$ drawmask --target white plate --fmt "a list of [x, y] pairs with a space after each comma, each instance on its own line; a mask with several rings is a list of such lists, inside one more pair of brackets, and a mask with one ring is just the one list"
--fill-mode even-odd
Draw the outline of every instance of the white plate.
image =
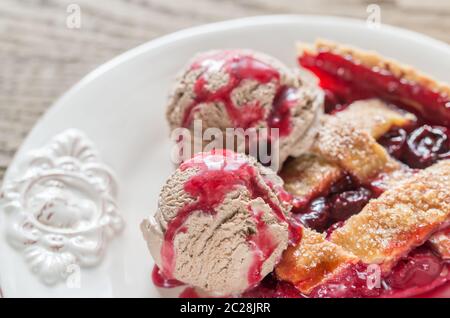
[[95, 296], [102, 297], [161, 297], [160, 293], [153, 285], [150, 278], [153, 264], [140, 233], [139, 224], [142, 219], [155, 211], [160, 187], [173, 169], [169, 159], [170, 144], [164, 115], [166, 98], [171, 81], [176, 73], [193, 54], [199, 51], [216, 48], [247, 48], [259, 50], [271, 54], [292, 66], [296, 65], [294, 46], [295, 41], [313, 41], [318, 36], [371, 49], [409, 64], [442, 80], [450, 82], [450, 47], [445, 44], [416, 33], [386, 26], [377, 29], [369, 28], [364, 22], [339, 18], [312, 16], [269, 16], [237, 20], [202, 26], [175, 33], [145, 44], [126, 53], [101, 66], [86, 77], [59, 100], [36, 125], [18, 152], [5, 177], [5, 184], [13, 178], [19, 163], [30, 150], [42, 147], [56, 134], [68, 128], [76, 128], [85, 132], [97, 146], [103, 159], [117, 174], [120, 191], [118, 204], [127, 225], [123, 233], [111, 241], [107, 248], [106, 256], [100, 266], [90, 269], [81, 269], [81, 288], [68, 288], [64, 283], [49, 287], [41, 283], [35, 275], [30, 272], [21, 254], [14, 250], [6, 243], [3, 234], [0, 243], [0, 281], [5, 297], [47, 297]]

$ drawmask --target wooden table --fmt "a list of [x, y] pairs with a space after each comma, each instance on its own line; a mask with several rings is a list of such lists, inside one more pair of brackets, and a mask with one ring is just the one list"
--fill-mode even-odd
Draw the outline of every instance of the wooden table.
[[[55, 100], [82, 77], [97, 66], [122, 52], [162, 35], [184, 28], [205, 23], [246, 16], [289, 13], [337, 15], [367, 19], [367, 6], [378, 1], [362, 0], [301, 0], [154, 0], [0, 0], [0, 184], [4, 173], [15, 152], [36, 121]], [[384, 0], [378, 2], [381, 9], [381, 22], [396, 25], [421, 32], [450, 43], [450, 0]], [[68, 15], [67, 10], [70, 3], [77, 3], [81, 10], [81, 28], [68, 28], [66, 24]]]

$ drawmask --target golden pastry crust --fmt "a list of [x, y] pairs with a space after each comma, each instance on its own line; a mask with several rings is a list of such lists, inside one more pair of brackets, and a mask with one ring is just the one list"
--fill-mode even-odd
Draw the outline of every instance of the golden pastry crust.
[[326, 240], [323, 234], [320, 234], [311, 230], [304, 228], [302, 238], [299, 244], [295, 246], [290, 246], [283, 254], [282, 259], [275, 269], [277, 276], [281, 279], [292, 283], [303, 293], [307, 294], [315, 287], [323, 283], [328, 279], [336, 275], [347, 266], [358, 263], [358, 258], [345, 250], [341, 247]]
[[322, 157], [326, 160], [337, 165], [357, 178], [360, 182], [365, 183], [369, 181], [382, 172], [394, 170], [400, 167], [398, 163], [392, 160], [384, 148], [376, 142], [376, 140], [367, 132], [357, 128], [346, 120], [333, 116], [326, 115], [323, 119], [323, 126], [318, 133], [312, 151]]
[[[328, 131], [326, 119], [324, 125], [319, 131], [318, 146], [313, 146], [313, 150], [318, 149], [322, 156], [310, 153], [302, 155], [285, 163], [280, 173], [285, 183], [285, 189], [295, 196], [307, 199], [315, 195], [323, 194], [334, 183], [344, 176], [345, 168], [352, 168], [348, 172], [362, 176], [364, 174], [357, 172], [366, 168], [361, 168], [353, 157], [355, 156], [353, 148], [347, 145], [338, 143], [347, 138], [356, 145], [358, 136], [362, 136], [369, 143], [361, 142], [358, 146], [361, 152], [361, 157], [369, 156], [370, 148], [379, 151], [381, 159], [380, 168], [371, 166], [365, 167], [374, 170], [365, 173], [364, 180], [373, 174], [378, 174], [380, 169], [384, 170], [383, 161], [391, 164], [385, 173], [389, 173], [389, 178], [383, 178], [384, 183], [389, 184], [399, 177], [397, 172], [390, 175], [392, 168], [401, 167], [388, 157], [384, 150], [380, 149], [368, 134], [375, 138], [385, 133], [394, 126], [403, 126], [417, 119], [413, 115], [390, 107], [380, 100], [372, 99], [352, 103], [344, 110], [331, 117], [339, 119], [333, 131]], [[356, 132], [350, 132], [351, 128], [345, 128], [351, 122]], [[343, 131], [342, 135], [334, 134], [335, 130]], [[329, 143], [319, 144], [325, 139], [329, 139]], [[353, 163], [346, 159], [353, 159]], [[344, 134], [350, 135], [344, 138]], [[338, 150], [340, 156], [336, 156]], [[343, 126], [342, 130], [339, 126]]]
[[431, 90], [436, 91], [446, 96], [450, 96], [450, 88], [449, 84], [437, 81], [429, 76], [422, 73], [410, 66], [401, 63], [395, 60], [386, 58], [373, 51], [366, 51], [351, 46], [339, 44], [328, 40], [318, 39], [313, 45], [300, 43], [297, 46], [298, 55], [300, 56], [305, 53], [310, 54], [316, 54], [319, 52], [327, 51], [336, 54], [350, 58], [369, 68], [377, 68], [388, 71], [398, 78], [417, 83]]
[[450, 213], [450, 160], [446, 160], [424, 170], [407, 180], [402, 182], [383, 193], [380, 197], [369, 202], [360, 213], [347, 220], [344, 226], [334, 231], [330, 237], [331, 241], [356, 255], [364, 262], [370, 264], [381, 264], [382, 270], [387, 271], [403, 256], [415, 247], [422, 244], [449, 219]]
[[356, 128], [368, 132], [373, 138], [377, 139], [389, 131], [394, 126], [400, 127], [405, 126], [417, 120], [416, 116], [408, 112], [395, 109], [379, 99], [370, 99], [366, 100], [362, 100], [356, 101], [351, 104], [345, 109], [333, 115], [347, 122], [351, 122]]
[[381, 191], [385, 191], [402, 182], [412, 177], [417, 171], [412, 169], [405, 165], [401, 165], [399, 169], [379, 174], [377, 177], [371, 184], [377, 188]]
[[285, 181], [284, 187], [287, 191], [297, 197], [306, 198], [319, 194], [321, 194], [344, 175], [343, 171], [337, 166], [313, 154], [305, 154], [288, 162], [287, 162], [280, 173], [281, 178]]

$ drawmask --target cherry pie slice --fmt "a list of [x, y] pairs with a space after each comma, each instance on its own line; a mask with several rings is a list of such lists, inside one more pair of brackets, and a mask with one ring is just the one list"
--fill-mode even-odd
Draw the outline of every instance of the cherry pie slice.
[[[286, 164], [280, 174], [286, 183], [286, 190], [294, 196], [294, 216], [304, 224], [302, 239], [298, 244], [287, 249], [275, 271], [277, 279], [293, 284], [304, 297], [406, 297], [425, 293], [450, 280], [450, 266], [448, 262], [450, 253], [450, 159], [449, 129], [450, 125], [450, 88], [406, 66], [372, 53], [325, 41], [318, 41], [314, 46], [299, 45], [299, 63], [315, 74], [326, 94], [326, 116], [311, 149], [311, 154], [292, 160]], [[369, 284], [373, 273], [378, 274], [379, 282], [373, 286]]]

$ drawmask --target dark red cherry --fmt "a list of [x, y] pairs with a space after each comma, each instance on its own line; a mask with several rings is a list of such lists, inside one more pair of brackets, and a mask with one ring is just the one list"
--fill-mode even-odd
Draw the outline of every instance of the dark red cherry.
[[412, 131], [407, 140], [407, 145], [404, 156], [404, 159], [409, 166], [413, 168], [425, 168], [431, 165], [440, 159], [444, 159], [450, 150], [450, 145], [446, 127], [424, 125]]
[[341, 102], [337, 95], [332, 92], [332, 91], [328, 89], [324, 89], [325, 99], [324, 107], [325, 113], [334, 113], [341, 110], [345, 108], [345, 107]]
[[415, 250], [408, 255], [406, 259], [400, 261], [392, 270], [391, 274], [387, 277], [386, 281], [392, 288], [399, 289], [405, 289], [429, 284], [435, 280], [440, 274], [442, 270], [443, 264], [439, 257], [435, 255], [432, 251], [424, 247]]
[[298, 215], [299, 220], [305, 225], [310, 228], [314, 229], [321, 232], [325, 230], [329, 226], [330, 216], [329, 211], [330, 207], [325, 197], [319, 197], [311, 202], [309, 206], [304, 213]]
[[330, 189], [330, 194], [332, 194], [341, 193], [345, 191], [351, 190], [357, 187], [356, 182], [352, 179], [350, 175], [344, 175], [346, 176], [342, 178], [333, 184]]
[[378, 141], [382, 146], [384, 146], [390, 155], [397, 159], [400, 159], [403, 153], [404, 148], [408, 135], [405, 129], [399, 128], [394, 128], [380, 138]]
[[371, 191], [365, 188], [361, 187], [355, 190], [342, 192], [343, 193], [333, 195], [330, 199], [330, 203], [331, 207], [330, 212], [332, 218], [337, 221], [345, 221], [351, 216], [360, 212], [367, 203], [371, 199], [372, 195]]
[[343, 221], [339, 221], [330, 226], [326, 231], [326, 238], [328, 239], [334, 231], [343, 226], [346, 223]]

